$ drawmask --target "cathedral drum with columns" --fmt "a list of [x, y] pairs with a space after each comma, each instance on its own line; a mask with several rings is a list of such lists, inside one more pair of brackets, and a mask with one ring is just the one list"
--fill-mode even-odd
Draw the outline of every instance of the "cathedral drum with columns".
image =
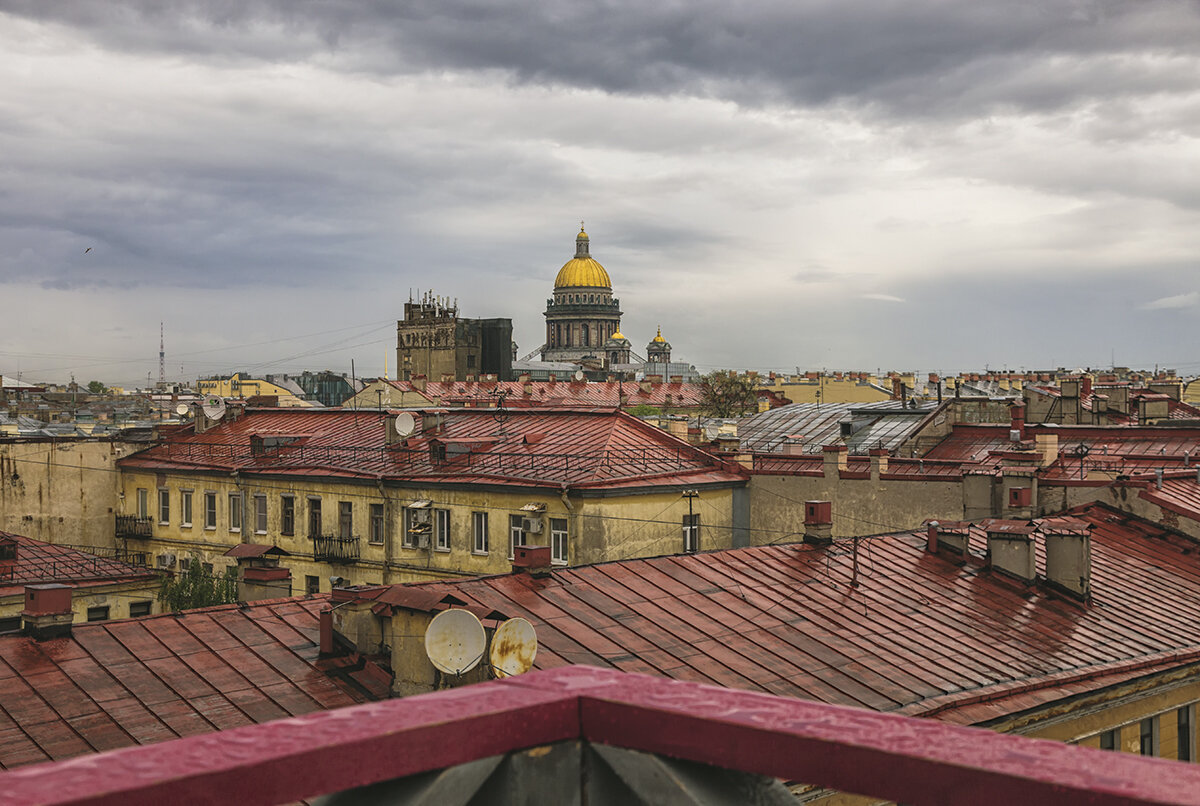
[[620, 337], [620, 320], [622, 313], [617, 299], [613, 298], [611, 281], [607, 272], [589, 253], [589, 236], [582, 228], [577, 236], [575, 256], [562, 266], [556, 277], [553, 297], [546, 302], [546, 342], [541, 356], [544, 361], [580, 362], [584, 359], [591, 359], [604, 364], [610, 363], [605, 348], [614, 334]]

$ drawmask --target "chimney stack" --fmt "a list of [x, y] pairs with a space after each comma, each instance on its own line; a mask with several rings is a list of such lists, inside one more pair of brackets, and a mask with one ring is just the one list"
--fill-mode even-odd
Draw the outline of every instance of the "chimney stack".
[[1040, 433], [1035, 436], [1035, 448], [1039, 456], [1039, 467], [1046, 467], [1055, 463], [1059, 457], [1058, 433]]
[[980, 524], [987, 534], [989, 560], [994, 570], [1025, 583], [1032, 583], [1036, 577], [1034, 542], [1033, 535], [1037, 528], [1028, 521], [1018, 520], [987, 519]]
[[869, 450], [870, 464], [870, 475], [873, 480], [878, 480], [880, 475], [888, 472], [889, 460], [889, 451], [885, 448], [875, 448]]
[[832, 503], [828, 501], [810, 500], [805, 503], [805, 526], [804, 543], [816, 545], [828, 545], [832, 543]]
[[930, 521], [927, 527], [927, 550], [935, 554], [943, 548], [960, 555], [966, 554], [969, 537], [970, 523], [958, 521], [948, 522]]
[[1026, 438], [1025, 425], [1025, 406], [1022, 402], [1010, 406], [1010, 437], [1011, 441], [1018, 442], [1022, 441]]
[[1083, 521], [1068, 517], [1043, 519], [1040, 526], [1045, 542], [1047, 584], [1080, 599], [1090, 600], [1090, 525]]
[[551, 550], [550, 546], [517, 545], [513, 547], [514, 555], [512, 562], [512, 569], [514, 573], [523, 572], [535, 577], [548, 576], [552, 568]]
[[56, 583], [25, 585], [25, 609], [18, 614], [22, 617], [24, 633], [39, 641], [71, 635], [73, 618], [72, 603], [72, 588], [67, 585]]
[[840, 477], [840, 471], [848, 469], [848, 447], [845, 445], [828, 445], [823, 447], [824, 466], [824, 474], [827, 479], [836, 479]]

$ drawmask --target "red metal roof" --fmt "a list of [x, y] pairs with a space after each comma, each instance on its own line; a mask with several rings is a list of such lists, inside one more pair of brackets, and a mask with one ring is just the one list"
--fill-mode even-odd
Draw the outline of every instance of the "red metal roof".
[[387, 382], [399, 390], [423, 395], [435, 405], [458, 406], [494, 406], [502, 392], [505, 396], [504, 405], [514, 407], [547, 406], [600, 406], [609, 407], [645, 405], [676, 408], [698, 408], [701, 402], [702, 385], [690, 383], [613, 381], [609, 382], [549, 381], [474, 381], [426, 382], [423, 390], [411, 381], [392, 380]]
[[16, 560], [0, 560], [0, 596], [20, 593], [25, 584], [51, 582], [71, 585], [77, 587], [112, 584], [140, 580], [153, 580], [157, 576], [148, 570], [109, 558], [99, 556], [67, 546], [51, 544], [21, 535], [0, 531], [0, 540], [16, 545]]
[[71, 637], [39, 641], [20, 635], [0, 636], [0, 767], [5, 768], [192, 735], [354, 704], [386, 696], [388, 688], [366, 675], [351, 673], [343, 661], [318, 661], [318, 610], [328, 604], [327, 596], [208, 608], [179, 614], [75, 625]]
[[[118, 461], [121, 468], [157, 471], [187, 469], [396, 479], [422, 483], [487, 483], [491, 484], [614, 487], [695, 484], [697, 474], [714, 483], [744, 482], [745, 474], [733, 463], [716, 458], [663, 431], [615, 409], [561, 409], [511, 409], [498, 418], [495, 410], [463, 409], [441, 412], [442, 427], [425, 435], [419, 416], [415, 433], [400, 444], [386, 445], [385, 418], [379, 413], [344, 410], [280, 409], [254, 411], [200, 434], [178, 434], [155, 447]], [[251, 449], [251, 435], [288, 434], [298, 439], [271, 449]], [[435, 459], [430, 447], [433, 441], [463, 450], [448, 451], [444, 460]]]
[[517, 574], [448, 583], [423, 583], [418, 588], [453, 594], [473, 605], [533, 621], [539, 637], [538, 668], [589, 664], [855, 706], [956, 719], [953, 709], [981, 705], [1012, 710], [1011, 697], [1058, 699], [1101, 678], [1135, 677], [1174, 662], [1200, 661], [1200, 569], [1194, 544], [1158, 526], [1094, 504], [1069, 513], [1092, 526], [1092, 603], [1086, 606], [1040, 586], [1027, 589], [983, 567], [984, 531], [972, 526], [973, 561], [964, 567], [926, 551], [924, 534], [898, 533], [859, 541], [860, 586], [851, 587], [852, 541], [840, 540], [827, 548], [803, 545], [772, 546], [607, 563], [559, 571], [546, 579]]

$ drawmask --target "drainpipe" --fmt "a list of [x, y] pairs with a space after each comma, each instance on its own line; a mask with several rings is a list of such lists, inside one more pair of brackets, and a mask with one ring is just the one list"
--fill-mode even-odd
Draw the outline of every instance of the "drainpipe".
[[[383, 583], [388, 585], [391, 570], [393, 541], [387, 539], [388, 531], [387, 526], [390, 515], [390, 503], [386, 496], [382, 474], [378, 474], [376, 484], [383, 503], [384, 527], [384, 550], [385, 554], [383, 568]], [[369, 511], [368, 507], [368, 543], [370, 539], [369, 532], [370, 528]]]

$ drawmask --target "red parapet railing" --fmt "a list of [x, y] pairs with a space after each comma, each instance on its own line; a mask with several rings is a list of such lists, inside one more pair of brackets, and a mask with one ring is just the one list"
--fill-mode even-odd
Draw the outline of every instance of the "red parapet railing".
[[1026, 806], [1200, 804], [1200, 766], [944, 724], [940, 722], [576, 665], [418, 696], [325, 712], [161, 743], [26, 767], [0, 774], [0, 795], [6, 804], [116, 806], [206, 803], [279, 804], [452, 766], [574, 738], [910, 804], [1019, 804]]

